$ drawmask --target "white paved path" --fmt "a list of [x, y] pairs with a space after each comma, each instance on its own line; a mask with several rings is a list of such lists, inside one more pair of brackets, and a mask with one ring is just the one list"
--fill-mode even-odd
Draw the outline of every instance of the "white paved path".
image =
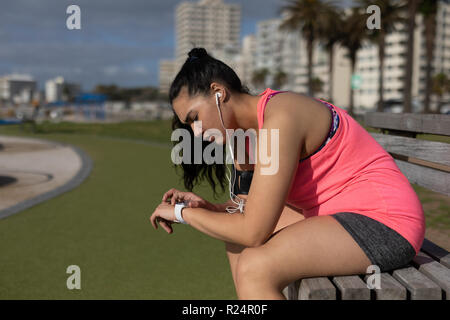
[[74, 188], [89, 175], [92, 165], [88, 156], [78, 148], [68, 145], [38, 139], [4, 136], [0, 135], [0, 219], [23, 210], [31, 206]]

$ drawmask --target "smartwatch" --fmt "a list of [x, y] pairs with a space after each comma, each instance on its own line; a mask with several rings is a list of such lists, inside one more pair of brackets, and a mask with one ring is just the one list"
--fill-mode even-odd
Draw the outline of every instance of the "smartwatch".
[[175, 203], [175, 210], [174, 208], [176, 218], [175, 222], [185, 224], [187, 224], [187, 222], [183, 219], [182, 214], [182, 210], [187, 206], [185, 202]]

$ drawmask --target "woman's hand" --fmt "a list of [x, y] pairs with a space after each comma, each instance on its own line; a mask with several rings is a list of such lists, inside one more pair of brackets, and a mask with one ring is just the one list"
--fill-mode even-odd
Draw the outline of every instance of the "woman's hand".
[[159, 223], [164, 229], [167, 233], [171, 234], [173, 231], [172, 224], [175, 223], [176, 217], [175, 218], [174, 206], [170, 204], [166, 203], [162, 203], [158, 205], [158, 206], [152, 214], [150, 218], [152, 225], [156, 230], [158, 227], [157, 223]]
[[214, 211], [217, 211], [214, 205], [192, 192], [185, 192], [172, 188], [164, 194], [163, 199], [162, 197], [162, 202], [170, 202], [171, 205], [175, 205], [178, 202], [186, 202], [188, 207], [194, 208], [199, 207]]

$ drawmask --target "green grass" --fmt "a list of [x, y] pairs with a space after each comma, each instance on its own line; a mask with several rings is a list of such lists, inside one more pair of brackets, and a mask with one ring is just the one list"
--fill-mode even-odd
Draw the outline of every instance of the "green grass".
[[[56, 134], [74, 134], [103, 136], [110, 137], [134, 139], [148, 139], [152, 141], [167, 143], [170, 143], [171, 129], [171, 120], [162, 120], [160, 121], [144, 121], [113, 123], [76, 123], [68, 122], [52, 123], [47, 121], [37, 126], [37, 134], [43, 135]], [[22, 133], [22, 132], [17, 125], [6, 126], [0, 127], [0, 132], [9, 133]], [[31, 127], [27, 125], [25, 128], [25, 132], [30, 131]]]
[[427, 228], [431, 228], [438, 229], [448, 232], [450, 228], [450, 201], [449, 197], [436, 193], [425, 188], [417, 185], [412, 185], [417, 194], [423, 206], [424, 210], [426, 214], [426, 224]]
[[[174, 233], [169, 235], [160, 228], [156, 231], [151, 227], [148, 218], [159, 203], [164, 192], [172, 187], [181, 187], [179, 178], [172, 167], [169, 147], [159, 147], [117, 139], [105, 138], [100, 135], [116, 136], [111, 125], [83, 125], [83, 133], [55, 133], [63, 130], [53, 130], [32, 136], [73, 144], [87, 152], [94, 161], [93, 173], [78, 188], [0, 221], [0, 299], [236, 299], [223, 243], [186, 226], [176, 224]], [[154, 123], [139, 124], [131, 123], [113, 126], [127, 132], [125, 128], [129, 127], [131, 134], [122, 138], [136, 138], [141, 140], [163, 130], [153, 127]], [[66, 268], [70, 265], [78, 265], [81, 269], [81, 290], [68, 290], [66, 286]], [[15, 126], [0, 128], [0, 134], [24, 135]], [[211, 200], [212, 195], [204, 186], [198, 192]], [[145, 133], [139, 136], [140, 129]], [[71, 126], [64, 124], [64, 129]]]

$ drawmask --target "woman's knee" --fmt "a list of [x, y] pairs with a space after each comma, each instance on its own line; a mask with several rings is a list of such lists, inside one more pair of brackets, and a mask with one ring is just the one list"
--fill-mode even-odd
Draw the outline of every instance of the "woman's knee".
[[236, 280], [238, 285], [251, 281], [260, 281], [268, 278], [265, 278], [270, 275], [271, 271], [270, 263], [267, 258], [263, 253], [263, 249], [262, 251], [259, 247], [256, 248], [247, 248], [242, 251], [238, 260], [236, 268]]

